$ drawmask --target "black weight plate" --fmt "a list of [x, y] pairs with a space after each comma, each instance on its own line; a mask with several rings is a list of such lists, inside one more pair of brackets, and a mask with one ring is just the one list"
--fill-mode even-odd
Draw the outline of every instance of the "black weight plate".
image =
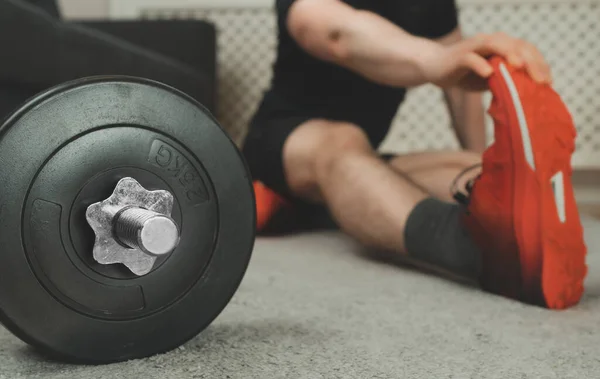
[[[253, 191], [247, 168], [236, 146], [207, 111], [191, 98], [165, 85], [142, 79], [123, 77], [97, 77], [70, 82], [52, 89], [32, 99], [7, 119], [0, 129], [0, 321], [17, 336], [46, 353], [61, 360], [90, 363], [106, 363], [144, 357], [173, 349], [198, 334], [220, 314], [238, 288], [248, 265], [255, 238], [255, 215]], [[126, 176], [134, 178], [149, 190], [167, 189], [175, 196], [173, 217], [181, 229], [181, 243], [173, 253], [159, 260], [148, 275], [137, 277], [121, 265], [99, 265], [92, 258], [94, 234], [84, 218], [87, 206], [110, 196], [118, 180]]]

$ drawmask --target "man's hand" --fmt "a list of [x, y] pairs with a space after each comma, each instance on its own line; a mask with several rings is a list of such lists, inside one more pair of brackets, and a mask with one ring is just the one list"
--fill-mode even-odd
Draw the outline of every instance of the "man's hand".
[[552, 81], [550, 69], [543, 56], [535, 46], [530, 43], [507, 35], [503, 33], [482, 34], [461, 41], [453, 45], [441, 47], [435, 55], [424, 64], [423, 68], [428, 81], [443, 88], [455, 86], [473, 90], [483, 90], [487, 88], [487, 78], [491, 75], [493, 70], [486, 58], [495, 55], [503, 56], [512, 65], [518, 68], [524, 68], [534, 80], [540, 83], [551, 83]]
[[397, 87], [414, 87], [431, 82], [443, 88], [459, 86], [465, 89], [484, 90], [487, 86], [487, 79], [492, 73], [492, 68], [485, 58], [494, 55], [504, 56], [515, 67], [525, 67], [533, 78], [541, 82], [550, 82], [550, 71], [540, 52], [530, 43], [499, 33], [488, 35], [483, 34], [446, 46], [434, 41], [412, 35], [376, 13], [355, 9], [342, 1], [332, 0], [296, 0], [289, 10], [287, 25], [290, 34], [303, 49], [314, 56], [349, 69], [376, 83]]

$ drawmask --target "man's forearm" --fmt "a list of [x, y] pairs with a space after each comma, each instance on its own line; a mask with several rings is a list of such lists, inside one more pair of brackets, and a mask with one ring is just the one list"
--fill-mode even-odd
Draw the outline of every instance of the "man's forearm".
[[485, 124], [485, 113], [483, 105], [481, 93], [465, 91], [459, 88], [451, 88], [443, 92], [451, 116], [453, 129], [454, 129], [461, 146], [464, 149], [481, 153], [485, 150], [487, 143]]
[[341, 63], [374, 81], [388, 85], [404, 87], [417, 86], [429, 82], [423, 70], [424, 62], [431, 60], [441, 47], [438, 43], [427, 39], [414, 36], [399, 28], [395, 25], [375, 14], [367, 12], [358, 12], [355, 25], [345, 24], [340, 36], [341, 58]]

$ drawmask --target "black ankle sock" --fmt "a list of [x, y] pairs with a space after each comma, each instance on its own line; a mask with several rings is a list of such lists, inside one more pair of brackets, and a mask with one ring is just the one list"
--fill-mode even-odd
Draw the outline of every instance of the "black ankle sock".
[[468, 235], [459, 219], [462, 211], [461, 205], [444, 202], [434, 198], [428, 198], [417, 204], [409, 216], [404, 234], [406, 249], [410, 257], [422, 262], [451, 272], [460, 276], [475, 279], [479, 273], [480, 252]]

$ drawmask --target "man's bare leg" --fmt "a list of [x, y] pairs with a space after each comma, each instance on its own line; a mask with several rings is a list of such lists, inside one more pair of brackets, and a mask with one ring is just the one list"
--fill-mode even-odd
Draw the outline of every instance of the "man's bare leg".
[[408, 216], [416, 204], [428, 196], [427, 193], [393, 170], [389, 165], [382, 161], [372, 147], [361, 129], [353, 125], [320, 120], [312, 120], [297, 128], [288, 138], [284, 147], [284, 166], [288, 183], [292, 192], [300, 197], [317, 202], [325, 202], [333, 216], [343, 230], [367, 246], [404, 253], [404, 243], [403, 232]]
[[300, 126], [288, 137], [283, 149], [283, 162], [287, 182], [292, 194], [307, 200], [325, 204], [342, 230], [364, 245], [378, 251], [394, 252], [416, 265], [440, 272], [451, 273], [464, 277], [477, 276], [479, 253], [460, 223], [461, 210], [457, 205], [434, 198], [427, 190], [412, 182], [400, 171], [394, 169], [374, 151], [363, 131], [354, 125], [320, 120], [311, 120]]
[[[389, 161], [390, 166], [396, 171], [404, 175], [417, 185], [424, 189], [430, 194], [442, 200], [453, 202], [454, 200], [451, 193], [451, 185], [457, 179], [457, 188], [464, 188], [468, 180], [474, 177], [480, 170], [476, 165], [480, 164], [481, 160], [481, 155], [476, 153], [465, 151], [442, 151], [440, 152], [423, 152], [400, 155]], [[461, 177], [458, 176], [466, 170], [470, 171]]]

